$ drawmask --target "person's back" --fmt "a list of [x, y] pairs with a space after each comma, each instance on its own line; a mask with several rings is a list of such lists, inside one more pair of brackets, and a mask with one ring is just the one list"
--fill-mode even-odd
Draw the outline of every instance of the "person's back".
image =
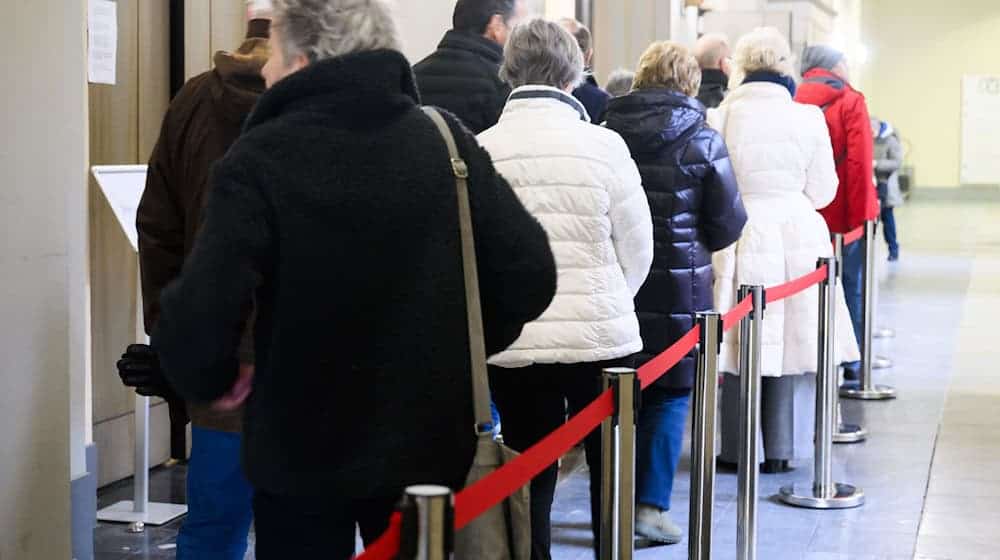
[[453, 17], [454, 28], [445, 34], [436, 51], [418, 63], [413, 68], [421, 98], [424, 104], [443, 108], [453, 113], [474, 133], [479, 133], [496, 123], [512, 88], [499, 78], [499, 70], [503, 55], [503, 45], [510, 27], [515, 24], [522, 8], [520, 0], [458, 0]]
[[836, 198], [829, 206], [820, 210], [833, 233], [846, 233], [864, 224], [866, 220], [875, 218], [878, 214], [877, 194], [872, 181], [873, 173], [873, 140], [867, 104], [863, 95], [851, 87], [847, 80], [825, 67], [813, 67], [806, 70], [796, 96], [798, 102], [819, 107], [823, 110], [836, 163], [840, 184]]

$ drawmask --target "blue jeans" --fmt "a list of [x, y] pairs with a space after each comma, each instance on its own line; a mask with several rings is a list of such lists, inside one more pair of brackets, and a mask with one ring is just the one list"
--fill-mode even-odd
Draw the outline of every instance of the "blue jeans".
[[[843, 285], [846, 301], [857, 342], [860, 348], [862, 343], [863, 331], [862, 296], [864, 263], [865, 259], [864, 240], [860, 240], [844, 248], [843, 279]], [[860, 362], [852, 362], [844, 365], [849, 368], [857, 370], [860, 366]]]
[[192, 427], [192, 451], [187, 473], [187, 492], [188, 514], [181, 527], [177, 542], [177, 560], [243, 560], [247, 549], [247, 537], [253, 517], [252, 508], [253, 491], [243, 473], [241, 466], [241, 434]]
[[682, 447], [685, 426], [690, 400], [690, 394], [678, 395], [676, 390], [667, 390], [654, 386], [647, 389], [643, 394], [637, 429], [637, 503], [652, 506], [665, 511], [671, 509], [671, 495]]
[[893, 207], [883, 206], [881, 212], [881, 219], [885, 240], [888, 246], [889, 254], [891, 258], [897, 258], [899, 254], [899, 247], [897, 237], [896, 224]]

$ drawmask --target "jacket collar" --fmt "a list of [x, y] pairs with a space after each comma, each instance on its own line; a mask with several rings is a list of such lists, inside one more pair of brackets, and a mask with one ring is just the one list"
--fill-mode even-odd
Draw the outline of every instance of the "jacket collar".
[[729, 80], [728, 76], [719, 69], [702, 69], [702, 85], [715, 87], [723, 90], [727, 88]]
[[765, 99], [784, 100], [791, 101], [792, 97], [789, 91], [785, 86], [768, 82], [750, 82], [742, 85], [731, 91], [723, 103], [725, 107], [739, 100], [748, 99]]
[[223, 118], [238, 125], [246, 116], [265, 89], [265, 84], [260, 72], [269, 55], [267, 39], [249, 36], [236, 52], [219, 51], [214, 57], [213, 75], [215, 79], [211, 81], [210, 94], [217, 110]]
[[480, 56], [496, 64], [501, 64], [503, 57], [503, 47], [493, 41], [482, 36], [471, 33], [452, 29], [447, 32], [439, 44], [438, 48], [443, 49], [453, 49], [471, 52]]
[[583, 104], [573, 96], [555, 87], [536, 85], [529, 85], [516, 88], [511, 94], [505, 106], [501, 119], [510, 114], [531, 110], [552, 112], [571, 119], [590, 122], [590, 118]]
[[321, 112], [362, 126], [366, 121], [387, 119], [401, 111], [420, 103], [409, 61], [400, 53], [392, 50], [377, 50], [352, 54], [316, 62], [278, 82], [261, 96], [245, 127], [248, 130], [288, 112], [302, 111]]

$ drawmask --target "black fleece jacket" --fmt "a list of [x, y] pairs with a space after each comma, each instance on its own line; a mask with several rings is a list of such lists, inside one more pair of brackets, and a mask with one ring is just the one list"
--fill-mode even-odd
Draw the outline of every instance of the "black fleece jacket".
[[[410, 67], [401, 53], [376, 51], [321, 61], [283, 80], [262, 96], [240, 139], [216, 168], [203, 228], [179, 281], [163, 292], [161, 315], [153, 341], [171, 383], [187, 399], [210, 402], [224, 393], [234, 381], [232, 364], [242, 311], [256, 288], [256, 373], [245, 415], [244, 461], [251, 483], [258, 489], [285, 496], [329, 494], [348, 499], [392, 498], [414, 482], [460, 486], [474, 452], [473, 413], [455, 182], [445, 145], [431, 121], [420, 110]], [[554, 261], [543, 229], [527, 212], [474, 139], [450, 114], [447, 118], [470, 169], [470, 187], [488, 351], [497, 352], [513, 342], [525, 324], [545, 311], [555, 291]]]

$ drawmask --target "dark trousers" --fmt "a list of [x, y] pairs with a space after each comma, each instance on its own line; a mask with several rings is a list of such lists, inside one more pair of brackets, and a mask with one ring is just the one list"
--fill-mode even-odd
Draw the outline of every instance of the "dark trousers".
[[888, 246], [889, 254], [892, 259], [898, 257], [899, 249], [897, 234], [896, 224], [893, 207], [883, 206], [881, 212], [881, 219], [885, 240]]
[[[761, 387], [761, 431], [763, 442], [765, 459], [778, 460], [794, 460], [794, 397], [795, 379], [792, 375], [780, 377], [763, 377]], [[740, 377], [726, 372], [723, 377], [721, 405], [721, 457], [723, 461], [734, 463], [738, 462], [740, 441], [739, 433], [740, 417]]]
[[[864, 240], [863, 239], [844, 247], [843, 280], [843, 286], [846, 302], [857, 343], [861, 346], [863, 334], [862, 293], [864, 279], [863, 274], [865, 259]], [[860, 367], [860, 362], [845, 363], [846, 367], [856, 370]]]
[[646, 389], [642, 396], [642, 406], [639, 413], [637, 431], [637, 461], [636, 468], [637, 502], [666, 511], [671, 510], [671, 497], [676, 473], [682, 449], [686, 422], [690, 403], [690, 392], [664, 389], [654, 386]]
[[289, 497], [272, 495], [258, 490], [254, 498], [254, 522], [256, 530], [256, 559], [261, 560], [275, 560], [317, 558], [328, 558], [332, 560], [349, 560], [355, 554], [356, 525], [360, 528], [362, 538], [367, 545], [375, 540], [388, 528], [389, 520], [399, 501], [399, 497], [363, 501], [339, 500], [335, 497]]
[[[504, 441], [513, 449], [522, 452], [562, 425], [568, 414], [573, 415], [596, 399], [600, 393], [600, 378], [603, 368], [617, 366], [619, 362], [597, 362], [576, 364], [541, 364], [515, 369], [490, 367], [490, 381], [494, 399], [502, 417], [502, 430]], [[533, 480], [530, 487], [531, 499], [532, 560], [551, 560], [551, 512], [558, 475], [558, 466], [554, 463]], [[601, 440], [599, 429], [592, 432], [585, 440], [585, 453], [590, 475], [591, 518], [595, 551], [599, 547], [601, 463]]]

